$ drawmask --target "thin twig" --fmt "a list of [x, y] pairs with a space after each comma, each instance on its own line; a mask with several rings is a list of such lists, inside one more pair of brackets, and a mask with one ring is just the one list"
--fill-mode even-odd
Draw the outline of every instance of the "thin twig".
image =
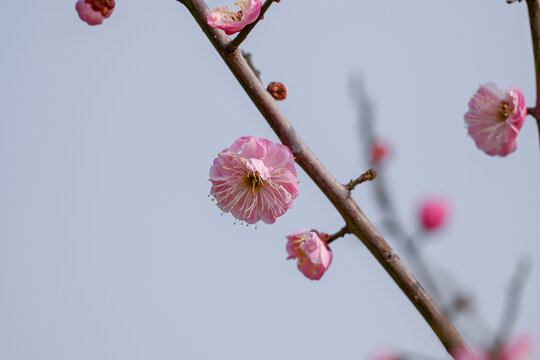
[[259, 80], [261, 81], [261, 77], [260, 76], [261, 72], [255, 67], [252, 58], [252, 54], [244, 51], [242, 51], [242, 54], [247, 63], [250, 67]]
[[375, 179], [377, 175], [377, 172], [373, 169], [369, 169], [369, 170], [362, 174], [361, 176], [354, 180], [352, 180], [346, 185], [344, 186], [350, 191], [352, 191], [357, 185], [367, 181], [371, 181]]
[[227, 52], [233, 53], [239, 46], [247, 37], [248, 35], [258, 22], [264, 18], [264, 14], [275, 0], [266, 0], [261, 8], [260, 14], [257, 20], [247, 26], [242, 30], [238, 34], [233, 40], [228, 43], [227, 48]]
[[325, 240], [327, 244], [329, 244], [333, 241], [345, 235], [350, 233], [350, 232], [347, 226], [344, 226], [343, 228], [336, 233], [331, 235], [325, 234], [323, 234], [324, 240]]
[[528, 11], [529, 15], [530, 26], [533, 49], [535, 67], [536, 81], [536, 105], [534, 109], [530, 114], [536, 118], [537, 124], [540, 138], [540, 116], [539, 112], [540, 106], [540, 8], [537, 0], [527, 0]]
[[205, 19], [210, 12], [203, 0], [184, 0], [184, 4], [188, 9], [253, 102], [284, 145], [288, 146], [296, 158], [297, 163], [301, 166], [336, 208], [346, 222], [348, 229], [360, 239], [388, 273], [425, 319], [448, 351], [461, 347], [469, 348], [447, 316], [414, 277], [399, 257], [372, 225], [351, 197], [350, 192], [335, 179], [306, 145], [283, 114], [276, 102], [263, 86], [239, 52], [227, 52], [229, 38], [220, 30], [207, 26]]
[[509, 283], [507, 291], [507, 298], [505, 308], [503, 312], [495, 341], [496, 347], [500, 347], [503, 343], [507, 341], [517, 318], [520, 302], [524, 287], [532, 268], [530, 259], [526, 258], [522, 258], [518, 263], [516, 267], [515, 272]]

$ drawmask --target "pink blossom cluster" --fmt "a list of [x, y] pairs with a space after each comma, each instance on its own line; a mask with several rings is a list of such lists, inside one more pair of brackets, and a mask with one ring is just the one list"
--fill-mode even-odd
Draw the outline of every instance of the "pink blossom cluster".
[[476, 146], [487, 154], [493, 156], [505, 156], [513, 152], [517, 149], [517, 144], [516, 139], [526, 118], [527, 111], [523, 94], [517, 87], [509, 87], [505, 92], [492, 83], [488, 83], [481, 86], [469, 101], [469, 110], [464, 117], [468, 128], [468, 132], [475, 142]]
[[209, 177], [212, 184], [210, 193], [216, 201], [219, 208], [226, 212], [230, 212], [234, 217], [249, 224], [253, 224], [260, 220], [269, 224], [274, 223], [276, 219], [292, 207], [294, 199], [298, 196], [298, 183], [293, 154], [287, 146], [253, 136], [246, 136], [238, 139], [228, 148], [219, 153], [210, 169]]
[[286, 249], [289, 255], [287, 259], [297, 259], [298, 261], [297, 265], [299, 270], [308, 278], [312, 280], [319, 280], [323, 275], [331, 264], [333, 256], [332, 252], [328, 245], [317, 232], [308, 230], [298, 230], [287, 237], [288, 241], [286, 247]]
[[227, 35], [231, 35], [242, 30], [246, 26], [254, 22], [259, 16], [262, 5], [261, 0], [240, 0], [235, 3], [235, 5], [240, 7], [240, 10], [235, 12], [228, 9], [228, 6], [216, 8], [212, 13], [207, 16], [207, 22], [209, 26], [223, 30], [224, 30]]

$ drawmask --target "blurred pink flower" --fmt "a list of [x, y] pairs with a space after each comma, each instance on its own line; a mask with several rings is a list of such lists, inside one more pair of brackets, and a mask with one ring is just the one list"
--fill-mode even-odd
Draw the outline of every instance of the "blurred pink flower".
[[327, 244], [315, 231], [305, 230], [297, 230], [291, 235], [287, 236], [288, 241], [286, 247], [286, 249], [289, 255], [287, 259], [298, 259], [298, 269], [307, 277], [312, 280], [319, 280], [323, 275], [330, 265], [333, 257], [332, 251]]
[[533, 350], [533, 341], [531, 335], [524, 335], [514, 340], [514, 341], [503, 344], [499, 356], [494, 356], [494, 354], [488, 350], [484, 350], [480, 355], [476, 356], [466, 349], [460, 348], [453, 352], [452, 354], [455, 360], [532, 360]]
[[370, 159], [373, 164], [378, 165], [382, 163], [387, 157], [390, 151], [390, 147], [388, 142], [382, 140], [376, 139], [370, 144], [369, 153]]
[[242, 30], [243, 28], [257, 19], [260, 13], [262, 4], [261, 5], [261, 0], [240, 0], [235, 3], [235, 5], [240, 7], [240, 11], [236, 12], [228, 10], [228, 6], [216, 8], [212, 13], [207, 16], [207, 22], [209, 26], [224, 30], [227, 35], [231, 35]]
[[76, 4], [76, 9], [80, 18], [84, 21], [90, 25], [98, 25], [102, 23], [104, 19], [109, 17], [112, 13], [115, 6], [115, 0], [78, 0]]
[[260, 220], [270, 224], [292, 207], [293, 201], [298, 196], [298, 184], [293, 155], [288, 147], [268, 140], [250, 136], [246, 136], [238, 139], [228, 148], [219, 153], [210, 169], [209, 179], [212, 183], [211, 194], [217, 202], [218, 207], [227, 212], [231, 212], [234, 217], [249, 224], [253, 224]]
[[402, 358], [391, 351], [387, 350], [377, 353], [373, 358], [373, 360], [399, 360]]
[[431, 197], [424, 200], [421, 205], [419, 214], [421, 225], [424, 230], [434, 230], [440, 228], [445, 222], [448, 216], [449, 211], [449, 207], [448, 203], [445, 198], [441, 197]]
[[464, 117], [468, 128], [468, 132], [475, 142], [477, 147], [489, 155], [494, 156], [505, 156], [515, 151], [517, 148], [516, 138], [525, 120], [527, 113], [524, 97], [520, 90], [516, 87], [509, 87], [505, 92], [492, 83], [488, 83], [481, 86], [469, 101], [469, 110]]

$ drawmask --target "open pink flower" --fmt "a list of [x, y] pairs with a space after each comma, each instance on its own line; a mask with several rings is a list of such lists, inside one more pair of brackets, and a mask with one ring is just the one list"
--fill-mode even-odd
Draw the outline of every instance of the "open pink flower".
[[293, 155], [288, 147], [268, 140], [250, 136], [246, 136], [238, 139], [228, 148], [219, 153], [210, 169], [211, 193], [220, 208], [226, 212], [231, 212], [234, 217], [249, 224], [255, 223], [259, 220], [269, 223], [274, 223], [276, 219], [293, 206], [293, 200], [298, 196], [298, 184]]
[[312, 280], [319, 280], [323, 275], [330, 265], [333, 257], [332, 251], [327, 244], [315, 231], [305, 230], [297, 230], [291, 235], [287, 236], [288, 241], [286, 247], [286, 249], [289, 255], [287, 259], [298, 259], [298, 269], [307, 277]]
[[115, 6], [115, 0], [78, 0], [76, 4], [76, 9], [80, 18], [84, 21], [91, 25], [98, 25], [102, 23], [104, 19], [109, 17], [112, 13]]
[[473, 354], [468, 349], [458, 348], [457, 350], [452, 352], [452, 354], [455, 360], [532, 360], [533, 350], [533, 343], [532, 338], [528, 335], [524, 335], [511, 342], [505, 343], [500, 350], [500, 353], [495, 356], [492, 351], [486, 350], [482, 351], [478, 356]]
[[524, 97], [520, 90], [516, 87], [509, 87], [505, 92], [492, 83], [488, 83], [481, 86], [469, 101], [469, 110], [464, 117], [468, 128], [468, 132], [475, 142], [477, 147], [489, 155], [493, 156], [497, 155], [501, 156], [505, 156], [515, 151], [517, 148], [516, 138], [525, 120], [527, 113]]
[[445, 198], [441, 197], [430, 197], [423, 201], [420, 207], [420, 211], [419, 216], [421, 225], [424, 230], [434, 230], [440, 228], [445, 222], [448, 216], [449, 211], [449, 207], [448, 203]]
[[225, 31], [227, 35], [231, 35], [242, 30], [243, 28], [257, 19], [260, 13], [262, 4], [261, 5], [261, 0], [240, 0], [235, 3], [235, 5], [240, 7], [240, 10], [236, 12], [228, 10], [228, 6], [216, 8], [212, 13], [207, 16], [207, 22], [209, 26], [221, 29]]

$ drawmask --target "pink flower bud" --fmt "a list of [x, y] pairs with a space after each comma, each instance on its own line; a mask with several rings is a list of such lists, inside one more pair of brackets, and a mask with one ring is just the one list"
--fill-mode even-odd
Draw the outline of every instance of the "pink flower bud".
[[289, 255], [287, 259], [298, 259], [298, 269], [307, 277], [312, 280], [319, 280], [323, 275], [330, 265], [333, 257], [332, 251], [324, 240], [323, 241], [317, 232], [308, 230], [297, 230], [291, 235], [287, 236], [288, 241], [286, 247], [286, 249]]
[[210, 169], [209, 179], [212, 183], [210, 193], [217, 202], [217, 206], [225, 212], [229, 212], [236, 218], [249, 224], [253, 224], [260, 220], [270, 224], [292, 207], [294, 199], [298, 196], [298, 183], [293, 154], [288, 147], [268, 140], [250, 136], [246, 136], [238, 139], [228, 148], [219, 153]]
[[262, 5], [261, 0], [239, 0], [234, 4], [240, 6], [240, 10], [236, 12], [228, 9], [228, 6], [216, 8], [212, 13], [207, 16], [207, 24], [212, 27], [224, 30], [227, 35], [231, 35], [242, 30], [244, 27], [253, 22], [259, 17]]
[[112, 13], [115, 6], [115, 0], [78, 0], [76, 4], [76, 9], [80, 18], [84, 21], [91, 25], [98, 25], [102, 23], [104, 19], [109, 17]]
[[488, 83], [481, 86], [469, 101], [469, 110], [464, 117], [468, 128], [468, 132], [475, 142], [476, 146], [487, 154], [493, 156], [505, 156], [513, 152], [517, 149], [516, 139], [525, 120], [527, 113], [524, 97], [520, 90], [516, 87], [509, 87], [505, 92], [492, 83]]
[[443, 225], [446, 220], [449, 211], [449, 207], [447, 202], [444, 198], [438, 197], [427, 198], [421, 205], [420, 210], [420, 221], [422, 226], [424, 230], [434, 230], [439, 228]]
[[390, 147], [388, 143], [386, 141], [380, 140], [374, 140], [370, 145], [369, 151], [369, 155], [372, 163], [376, 165], [380, 165], [387, 157], [390, 151]]

